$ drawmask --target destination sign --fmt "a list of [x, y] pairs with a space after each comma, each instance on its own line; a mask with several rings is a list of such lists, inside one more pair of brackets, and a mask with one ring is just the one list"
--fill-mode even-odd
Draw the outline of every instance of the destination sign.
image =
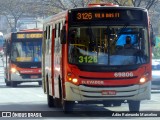
[[30, 39], [33, 38], [31, 39], [36, 38], [42, 38], [42, 33], [18, 33], [16, 37], [18, 38], [16, 39]]
[[86, 9], [82, 9], [80, 10], [72, 10], [70, 13], [70, 18], [72, 21], [73, 22], [81, 22], [86, 21], [84, 22], [92, 21], [90, 22], [95, 21], [106, 21], [106, 20], [110, 21], [114, 20], [115, 21], [142, 21], [143, 14], [142, 10], [129, 10], [123, 9], [125, 10], [119, 9], [121, 10], [115, 9], [94, 9], [90, 10]]
[[85, 12], [81, 12], [83, 13], [78, 12], [77, 15], [76, 19], [79, 20], [89, 20], [98, 19], [107, 18], [105, 19], [110, 18], [119, 18], [120, 17], [120, 13], [119, 12], [115, 13], [101, 13], [97, 12], [95, 13], [87, 12], [89, 13]]

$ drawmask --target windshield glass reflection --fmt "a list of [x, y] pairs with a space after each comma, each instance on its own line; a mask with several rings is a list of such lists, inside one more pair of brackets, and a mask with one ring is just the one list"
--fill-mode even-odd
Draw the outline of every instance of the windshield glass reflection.
[[39, 42], [17, 42], [13, 43], [11, 50], [12, 50], [11, 53], [11, 60], [17, 62], [40, 62], [41, 60], [41, 53], [42, 49], [41, 44], [43, 43]]
[[69, 52], [68, 54], [69, 58], [69, 62], [73, 64], [84, 64], [103, 65], [129, 65], [142, 64], [146, 63], [149, 59], [148, 39], [147, 32], [146, 28], [145, 28], [141, 26], [111, 26], [102, 28], [102, 27], [95, 26], [93, 27], [71, 27], [69, 32], [69, 36], [68, 40], [69, 44]]

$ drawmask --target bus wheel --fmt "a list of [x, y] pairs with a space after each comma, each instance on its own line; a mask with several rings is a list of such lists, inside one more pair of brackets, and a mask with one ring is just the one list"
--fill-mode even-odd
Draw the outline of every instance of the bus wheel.
[[51, 97], [47, 91], [47, 93], [47, 102], [49, 107], [54, 107], [54, 99], [52, 95]]
[[62, 100], [62, 88], [61, 84], [60, 75], [58, 79], [59, 83], [59, 98], [55, 98], [55, 106], [60, 108], [61, 107], [62, 107], [63, 100], [62, 102], [63, 98]]
[[63, 100], [63, 109], [64, 113], [72, 113], [73, 112], [74, 102], [72, 101], [67, 101]]
[[54, 100], [53, 96], [50, 96], [49, 94], [49, 90], [48, 79], [47, 81], [47, 102], [49, 107], [54, 107]]
[[139, 111], [140, 107], [140, 101], [130, 101], [128, 102], [129, 106], [129, 111], [132, 111], [130, 112], [135, 111], [137, 111], [135, 112]]
[[38, 86], [42, 86], [42, 81], [41, 81], [37, 83], [40, 85]]
[[17, 87], [17, 83], [13, 81], [11, 83], [12, 88], [13, 87]]
[[104, 101], [103, 104], [104, 107], [111, 107], [112, 103], [109, 101]]
[[6, 86], [10, 86], [11, 84], [9, 81], [5, 80]]
[[60, 98], [56, 98], [55, 97], [54, 102], [55, 107], [61, 108], [62, 107], [61, 100]]
[[121, 106], [121, 102], [115, 101], [117, 102], [113, 102], [113, 106]]

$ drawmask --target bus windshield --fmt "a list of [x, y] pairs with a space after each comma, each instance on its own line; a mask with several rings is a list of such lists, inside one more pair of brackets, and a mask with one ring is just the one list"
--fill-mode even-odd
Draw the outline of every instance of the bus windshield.
[[[68, 37], [68, 43], [69, 47], [68, 52], [68, 57], [69, 63], [74, 64], [81, 64], [104, 65], [128, 65], [143, 64], [149, 61], [149, 44], [147, 27], [141, 26], [88, 26], [79, 26], [77, 27], [70, 27]], [[129, 43], [128, 41], [129, 38]]]
[[35, 42], [31, 41], [33, 42], [14, 42], [12, 43], [11, 54], [11, 60], [15, 62], [41, 62], [41, 52], [42, 50], [41, 46], [42, 42]]

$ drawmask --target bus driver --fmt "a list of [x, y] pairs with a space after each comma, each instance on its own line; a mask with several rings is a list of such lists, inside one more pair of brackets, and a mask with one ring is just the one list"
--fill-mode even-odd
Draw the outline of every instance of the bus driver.
[[128, 49], [131, 48], [132, 48], [131, 39], [130, 35], [129, 37], [128, 35], [126, 38], [126, 45], [125, 43], [124, 48]]

